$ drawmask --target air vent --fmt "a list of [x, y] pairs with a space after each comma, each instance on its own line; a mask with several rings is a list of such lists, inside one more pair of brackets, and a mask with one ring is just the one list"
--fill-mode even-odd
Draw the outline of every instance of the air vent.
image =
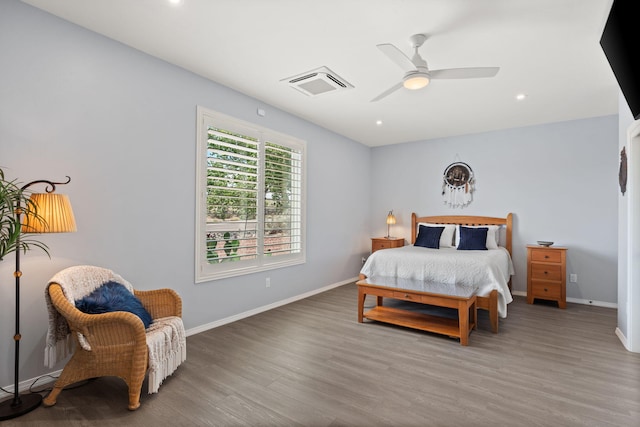
[[339, 91], [352, 88], [354, 87], [325, 66], [320, 68], [303, 73], [281, 80], [287, 83], [293, 88], [303, 93], [308, 96], [316, 96], [326, 93]]

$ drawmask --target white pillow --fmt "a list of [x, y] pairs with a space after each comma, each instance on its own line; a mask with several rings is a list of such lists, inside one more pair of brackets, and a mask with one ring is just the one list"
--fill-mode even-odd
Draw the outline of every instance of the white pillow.
[[445, 227], [441, 235], [439, 245], [441, 247], [453, 247], [453, 238], [455, 233], [456, 227], [454, 224], [447, 224], [425, 223], [418, 223], [418, 230], [420, 225], [431, 227]]
[[[469, 226], [463, 225], [464, 227], [471, 228], [488, 228], [487, 235], [486, 245], [487, 249], [498, 249], [499, 233], [500, 226], [496, 225], [473, 226]], [[459, 244], [460, 229], [460, 225], [456, 225], [455, 244], [456, 249]]]

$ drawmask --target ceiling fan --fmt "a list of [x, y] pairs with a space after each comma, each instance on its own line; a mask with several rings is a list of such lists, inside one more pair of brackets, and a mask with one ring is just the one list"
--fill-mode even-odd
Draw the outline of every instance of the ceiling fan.
[[398, 83], [371, 100], [371, 102], [377, 101], [389, 95], [402, 87], [412, 90], [420, 89], [428, 85], [431, 79], [454, 79], [485, 78], [495, 76], [499, 70], [499, 67], [476, 67], [429, 70], [426, 61], [419, 55], [418, 50], [428, 37], [424, 34], [416, 34], [410, 37], [411, 44], [414, 49], [414, 54], [411, 59], [405, 55], [402, 51], [392, 44], [381, 44], [377, 45], [378, 48], [405, 71], [403, 79]]

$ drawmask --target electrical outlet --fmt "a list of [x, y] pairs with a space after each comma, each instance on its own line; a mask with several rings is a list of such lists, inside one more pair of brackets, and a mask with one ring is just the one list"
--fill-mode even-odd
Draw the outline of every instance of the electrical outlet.
[[269, 288], [271, 286], [271, 282], [270, 277], [267, 277], [266, 280], [265, 284], [266, 288]]
[[365, 256], [364, 258], [363, 256], [361, 260], [362, 264], [365, 264], [366, 260]]
[[577, 283], [578, 279], [577, 278], [577, 274], [570, 274], [570, 283]]

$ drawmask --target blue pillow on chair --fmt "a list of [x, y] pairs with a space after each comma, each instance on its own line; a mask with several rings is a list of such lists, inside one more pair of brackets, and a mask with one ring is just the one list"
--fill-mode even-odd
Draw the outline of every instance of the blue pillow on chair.
[[119, 283], [110, 281], [105, 283], [96, 289], [90, 294], [80, 299], [75, 301], [75, 306], [81, 311], [88, 314], [99, 314], [117, 311], [126, 311], [137, 315], [143, 322], [145, 329], [149, 327], [153, 320], [150, 314], [144, 307], [139, 299], [123, 285]]
[[488, 229], [487, 227], [483, 227], [473, 228], [461, 226], [459, 228], [460, 233], [460, 237], [459, 242], [457, 249], [460, 250], [488, 250], [486, 244]]
[[444, 227], [435, 227], [419, 225], [418, 234], [414, 246], [426, 247], [427, 248], [439, 249], [440, 238], [443, 232]]

